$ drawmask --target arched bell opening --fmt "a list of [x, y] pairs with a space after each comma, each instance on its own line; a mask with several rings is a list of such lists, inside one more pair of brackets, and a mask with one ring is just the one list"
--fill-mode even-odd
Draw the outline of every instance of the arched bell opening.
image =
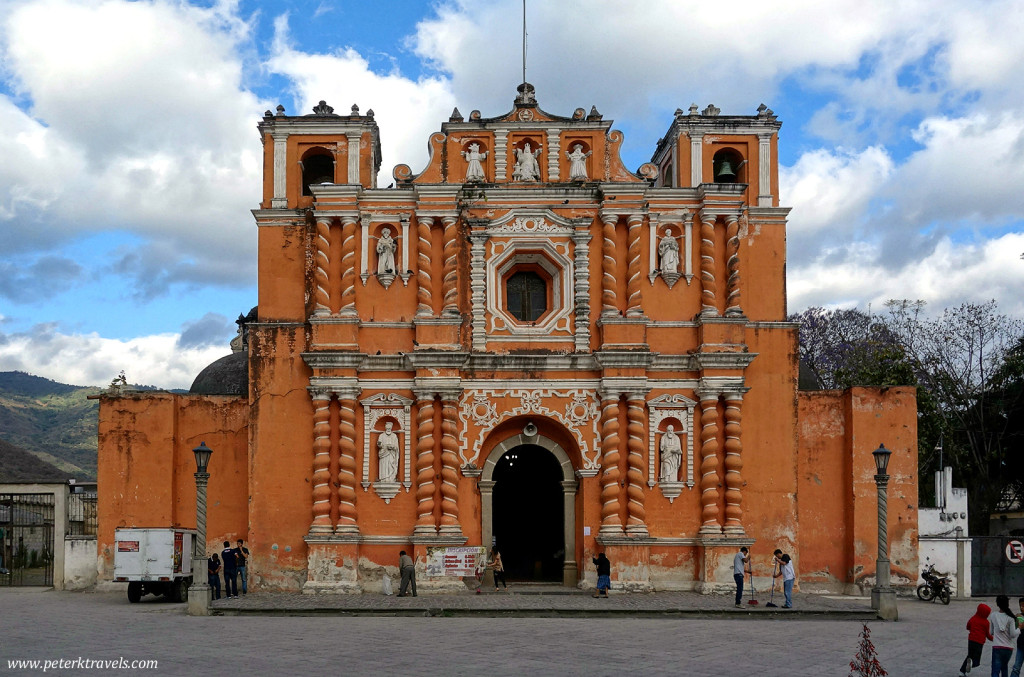
[[335, 183], [335, 170], [333, 156], [325, 149], [313, 149], [306, 154], [300, 162], [302, 173], [302, 196], [312, 196], [310, 186], [325, 183]]
[[745, 168], [746, 162], [740, 153], [733, 149], [729, 148], [725, 148], [715, 153], [713, 157], [713, 175], [714, 183], [746, 183], [745, 178]]

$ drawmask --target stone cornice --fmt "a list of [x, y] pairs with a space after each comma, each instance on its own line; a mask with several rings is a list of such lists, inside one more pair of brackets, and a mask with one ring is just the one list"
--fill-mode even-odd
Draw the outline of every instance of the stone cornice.
[[413, 369], [446, 368], [460, 368], [466, 363], [469, 353], [460, 351], [450, 351], [419, 350], [405, 355], [407, 361]]
[[366, 354], [353, 352], [305, 352], [300, 354], [306, 364], [311, 368], [330, 369], [356, 369], [367, 356]]
[[556, 371], [575, 370], [594, 371], [600, 368], [597, 362], [592, 354], [544, 354], [534, 355], [528, 354], [502, 355], [490, 353], [481, 353], [472, 355], [463, 367], [466, 372], [479, 371], [504, 371], [508, 370], [525, 371], [534, 371], [549, 370]]
[[594, 357], [602, 368], [646, 368], [652, 363], [652, 354], [648, 351], [620, 351], [602, 350], [594, 353]]
[[695, 353], [693, 356], [699, 369], [744, 369], [749, 366], [758, 355], [758, 353], [750, 353], [746, 352], [738, 353], [715, 352], [713, 353]]

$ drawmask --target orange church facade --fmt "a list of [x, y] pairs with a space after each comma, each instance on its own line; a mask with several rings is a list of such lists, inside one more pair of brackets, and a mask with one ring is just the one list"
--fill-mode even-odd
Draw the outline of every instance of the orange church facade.
[[[872, 451], [881, 443], [895, 451], [889, 466], [889, 551], [895, 583], [917, 577], [917, 407], [912, 388], [798, 392], [797, 326], [787, 321], [785, 282], [787, 208], [778, 206], [778, 121], [764, 105], [750, 116], [724, 115], [713, 106], [677, 111], [651, 162], [631, 173], [618, 157], [622, 136], [593, 108], [562, 117], [544, 112], [525, 83], [508, 113], [490, 118], [457, 112], [429, 139], [430, 161], [418, 175], [398, 164], [389, 188], [377, 187], [381, 143], [373, 112], [338, 115], [322, 101], [309, 116], [267, 112], [259, 126], [264, 148], [263, 200], [253, 212], [259, 236], [258, 307], [243, 327], [246, 395], [109, 392], [100, 399], [100, 577], [112, 570], [113, 530], [120, 526], [195, 525], [194, 448], [202, 440], [215, 451], [210, 465], [208, 547], [244, 537], [252, 552], [250, 580], [256, 589], [351, 592], [378, 591], [383, 572], [407, 549], [423, 567], [428, 547], [497, 544], [512, 577], [593, 586], [592, 556], [607, 552], [619, 590], [713, 590], [732, 585], [731, 556], [743, 544], [753, 549], [756, 576], [771, 574], [770, 554], [777, 546], [793, 555], [802, 588], [846, 592], [874, 577], [877, 523]], [[420, 572], [420, 589], [464, 589], [463, 582]]]

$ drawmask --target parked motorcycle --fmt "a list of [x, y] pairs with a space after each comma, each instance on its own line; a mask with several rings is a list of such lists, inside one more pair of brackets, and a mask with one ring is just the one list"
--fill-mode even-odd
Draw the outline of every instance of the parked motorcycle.
[[917, 596], [924, 601], [933, 601], [937, 598], [944, 604], [948, 605], [951, 599], [950, 582], [951, 579], [946, 575], [936, 572], [933, 564], [929, 564], [922, 572], [922, 577], [925, 582], [917, 587]]

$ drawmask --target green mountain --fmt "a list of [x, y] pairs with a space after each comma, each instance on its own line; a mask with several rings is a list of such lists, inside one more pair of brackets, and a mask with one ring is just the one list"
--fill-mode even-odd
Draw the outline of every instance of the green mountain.
[[[95, 479], [97, 470], [97, 441], [98, 401], [86, 399], [88, 395], [98, 394], [102, 389], [98, 387], [82, 387], [64, 384], [22, 372], [0, 372], [0, 439], [26, 452], [69, 477], [80, 479]], [[31, 472], [31, 466], [15, 452], [0, 455], [0, 473], [9, 474], [15, 467]], [[38, 471], [43, 472], [46, 466], [39, 466]]]
[[62, 481], [70, 478], [72, 473], [65, 472], [51, 464], [47, 463], [21, 448], [0, 439], [0, 482], [39, 481]]

